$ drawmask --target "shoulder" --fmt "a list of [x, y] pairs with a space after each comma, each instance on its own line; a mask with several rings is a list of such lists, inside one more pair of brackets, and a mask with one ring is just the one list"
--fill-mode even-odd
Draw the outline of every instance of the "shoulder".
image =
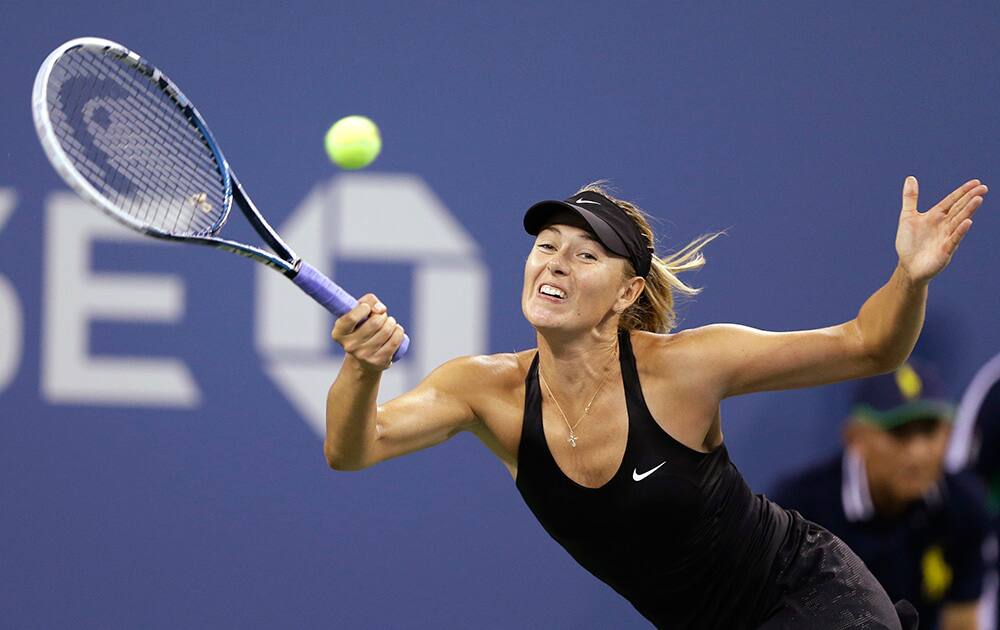
[[986, 506], [986, 491], [981, 480], [972, 473], [963, 472], [956, 474], [945, 474], [944, 479], [947, 496], [946, 508], [957, 518], [957, 522], [971, 528], [984, 528], [988, 526], [989, 516]]
[[508, 388], [522, 383], [535, 353], [534, 349], [521, 352], [463, 356], [448, 361], [433, 371], [429, 378], [434, 379], [437, 385], [467, 393], [480, 389]]
[[654, 359], [668, 352], [674, 355], [692, 355], [701, 354], [713, 348], [719, 348], [739, 340], [741, 336], [755, 331], [751, 328], [735, 324], [715, 323], [699, 327], [662, 334], [643, 331], [631, 331], [631, 340], [637, 356], [641, 353]]
[[661, 334], [642, 331], [632, 331], [630, 337], [638, 371], [646, 378], [666, 378], [678, 385], [688, 385], [702, 388], [713, 381], [713, 375], [718, 362], [712, 359], [727, 343], [726, 325], [713, 324], [707, 326], [681, 330], [665, 334]]
[[944, 476], [945, 483], [950, 494], [956, 497], [957, 500], [964, 502], [976, 503], [976, 504], [984, 502], [986, 497], [986, 490], [981, 479], [973, 473], [967, 471], [963, 471], [958, 473], [946, 473]]
[[668, 333], [655, 333], [644, 331], [630, 331], [630, 340], [634, 354], [641, 368], [647, 365], [652, 365], [656, 366], [663, 363], [673, 363], [686, 357], [694, 358], [697, 354], [697, 348], [701, 340], [700, 329], [691, 329]]
[[678, 330], [668, 333], [656, 333], [638, 330], [630, 331], [630, 338], [633, 345], [636, 349], [642, 348], [653, 351], [679, 348], [685, 348], [718, 339], [725, 332], [725, 328], [733, 325], [723, 324], [711, 324], [705, 326]]
[[449, 395], [461, 399], [468, 406], [479, 421], [472, 431], [508, 468], [512, 476], [516, 476], [517, 464], [516, 460], [523, 415], [525, 378], [537, 351], [532, 349], [519, 352], [459, 357], [444, 364], [438, 370], [445, 372], [448, 385]]

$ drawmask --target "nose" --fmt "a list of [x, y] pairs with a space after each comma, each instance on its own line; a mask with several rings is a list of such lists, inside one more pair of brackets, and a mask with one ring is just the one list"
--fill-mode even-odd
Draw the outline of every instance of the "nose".
[[925, 464], [933, 461], [935, 454], [935, 441], [929, 436], [917, 435], [919, 436], [913, 436], [905, 443], [905, 452], [912, 463]]
[[552, 256], [549, 260], [546, 266], [550, 273], [563, 276], [567, 274], [567, 266], [560, 256]]

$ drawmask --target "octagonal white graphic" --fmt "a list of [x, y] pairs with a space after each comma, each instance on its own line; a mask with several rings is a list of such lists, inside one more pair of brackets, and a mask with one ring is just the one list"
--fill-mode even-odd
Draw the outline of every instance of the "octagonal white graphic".
[[[336, 262], [401, 262], [413, 265], [411, 321], [403, 322], [411, 339], [410, 352], [382, 375], [379, 402], [384, 402], [412, 388], [435, 367], [456, 356], [485, 353], [488, 310], [488, 275], [476, 243], [419, 176], [398, 174], [343, 174], [315, 187], [278, 231], [301, 257], [336, 281]], [[332, 353], [332, 316], [274, 271], [262, 267], [256, 271], [256, 347], [265, 359], [265, 370], [301, 415], [321, 436], [324, 432], [326, 391], [338, 373], [342, 360]], [[365, 278], [367, 287], [345, 287], [357, 297], [371, 291], [384, 300], [392, 313], [394, 296], [380, 294], [377, 273]]]

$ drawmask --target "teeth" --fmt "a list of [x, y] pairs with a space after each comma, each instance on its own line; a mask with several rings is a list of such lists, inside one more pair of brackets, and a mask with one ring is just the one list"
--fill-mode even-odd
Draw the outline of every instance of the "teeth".
[[561, 290], [548, 284], [545, 284], [540, 287], [539, 291], [544, 294], [552, 296], [561, 298], [565, 298], [566, 294]]

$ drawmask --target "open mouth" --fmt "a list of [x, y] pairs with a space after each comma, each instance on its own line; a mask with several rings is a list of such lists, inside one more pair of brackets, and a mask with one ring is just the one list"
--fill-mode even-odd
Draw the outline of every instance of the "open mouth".
[[567, 296], [564, 290], [549, 284], [543, 284], [538, 288], [538, 293], [547, 297], [559, 300], [564, 300]]

